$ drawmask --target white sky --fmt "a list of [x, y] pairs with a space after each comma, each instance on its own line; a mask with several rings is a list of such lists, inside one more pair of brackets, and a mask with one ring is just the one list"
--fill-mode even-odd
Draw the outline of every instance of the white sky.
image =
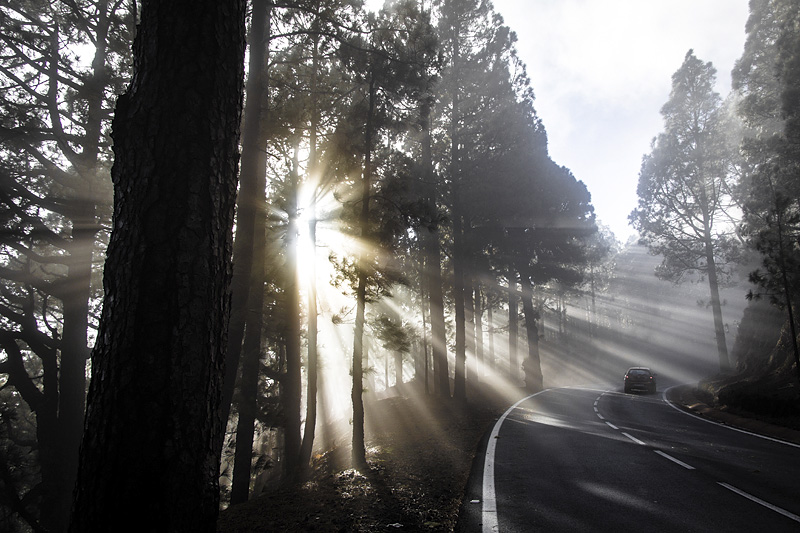
[[[627, 216], [637, 205], [636, 189], [642, 156], [649, 152], [651, 140], [664, 128], [659, 110], [669, 97], [672, 75], [680, 66], [690, 48], [700, 60], [712, 62], [717, 70], [717, 90], [724, 98], [730, 89], [730, 72], [743, 50], [749, 0], [492, 0], [496, 9], [519, 38], [517, 46], [521, 59], [526, 63], [536, 97], [535, 106], [548, 132], [550, 154], [554, 161], [571, 169], [574, 175], [588, 186], [599, 221], [609, 227], [623, 243], [635, 232], [627, 224]], [[381, 7], [383, 0], [367, 0], [368, 8]]]

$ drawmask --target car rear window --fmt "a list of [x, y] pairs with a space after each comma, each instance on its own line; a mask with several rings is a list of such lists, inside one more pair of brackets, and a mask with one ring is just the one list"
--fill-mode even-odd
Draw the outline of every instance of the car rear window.
[[649, 371], [640, 369], [633, 369], [628, 372], [629, 375], [640, 376], [646, 376], [650, 374]]

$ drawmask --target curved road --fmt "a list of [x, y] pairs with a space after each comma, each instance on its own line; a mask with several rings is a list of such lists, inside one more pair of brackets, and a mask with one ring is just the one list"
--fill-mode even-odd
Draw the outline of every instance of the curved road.
[[663, 395], [631, 395], [612, 390], [565, 388], [546, 390], [524, 400], [508, 410], [489, 435], [484, 462], [472, 478], [459, 530], [480, 532], [583, 531], [771, 531], [800, 531], [800, 446], [761, 437], [704, 420], [684, 412], [671, 405]]

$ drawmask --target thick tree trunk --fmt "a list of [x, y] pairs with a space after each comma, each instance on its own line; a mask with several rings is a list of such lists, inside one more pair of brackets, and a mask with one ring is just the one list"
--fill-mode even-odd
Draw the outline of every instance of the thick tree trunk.
[[140, 27], [134, 46], [134, 78], [126, 94], [118, 99], [113, 127], [116, 159], [111, 172], [115, 188], [114, 221], [105, 270], [105, 298], [97, 344], [92, 354], [92, 373], [71, 528], [73, 532], [126, 530], [149, 531], [215, 531], [219, 494], [218, 481], [222, 431], [219, 410], [229, 308], [229, 289], [243, 71], [245, 1], [180, 0], [167, 3], [143, 1]]

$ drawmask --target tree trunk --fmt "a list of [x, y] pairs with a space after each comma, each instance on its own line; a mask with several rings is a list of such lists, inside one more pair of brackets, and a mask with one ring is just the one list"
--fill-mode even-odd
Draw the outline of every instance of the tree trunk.
[[508, 295], [509, 315], [508, 321], [509, 329], [508, 337], [509, 345], [509, 376], [512, 383], [516, 383], [519, 378], [518, 347], [518, 318], [519, 298], [517, 292], [517, 286], [516, 275], [513, 271], [509, 271], [509, 278]]
[[[447, 355], [446, 328], [444, 316], [444, 301], [443, 297], [439, 232], [438, 228], [434, 231], [424, 232], [426, 257], [426, 271], [425, 278], [428, 289], [429, 315], [431, 326], [431, 346], [433, 363], [434, 385], [434, 392], [441, 397], [450, 398], [450, 382]], [[423, 161], [423, 179], [425, 180], [427, 205], [432, 215], [437, 213], [437, 197], [432, 158], [432, 145], [430, 125], [430, 102], [425, 102], [422, 107], [421, 116], [423, 131], [422, 157]]]
[[[352, 460], [354, 468], [361, 469], [366, 467], [363, 394], [363, 372], [364, 338], [367, 270], [366, 265], [367, 255], [362, 251], [359, 262], [357, 289], [356, 293], [357, 305], [354, 336], [354, 348], [352, 366], [353, 383], [351, 396], [353, 411]], [[365, 158], [361, 197], [362, 208], [360, 216], [361, 237], [364, 242], [368, 242], [369, 233], [369, 209], [372, 167], [371, 154], [373, 119], [376, 95], [374, 75], [370, 80], [369, 91], [369, 107], [365, 132]]]
[[730, 370], [730, 365], [726, 342], [717, 274], [713, 248], [713, 241], [710, 234], [710, 229], [707, 229], [705, 246], [708, 271], [708, 278], [714, 322], [716, 339], [720, 368], [720, 372], [726, 372]]
[[483, 310], [480, 283], [476, 282], [474, 290], [474, 311], [475, 333], [475, 366], [476, 370], [474, 374], [475, 382], [478, 385], [484, 372], [484, 352], [483, 329], [482, 316]]
[[525, 378], [526, 389], [532, 392], [537, 392], [543, 390], [543, 378], [541, 368], [539, 349], [539, 332], [537, 324], [538, 320], [538, 314], [533, 304], [533, 289], [529, 273], [521, 272], [522, 297], [528, 343], [528, 355], [523, 365]]
[[318, 380], [318, 316], [316, 266], [316, 213], [317, 193], [319, 189], [319, 172], [317, 140], [317, 134], [320, 122], [318, 100], [318, 90], [317, 85], [319, 65], [319, 34], [315, 33], [313, 37], [311, 92], [311, 121], [309, 129], [309, 168], [308, 177], [314, 186], [314, 192], [311, 196], [311, 203], [307, 208], [309, 212], [308, 223], [310, 245], [312, 249], [312, 258], [309, 266], [310, 274], [308, 281], [308, 313], [307, 336], [308, 347], [307, 366], [307, 383], [306, 414], [301, 451], [300, 464], [302, 468], [307, 468], [310, 463], [316, 431]]
[[455, 364], [453, 397], [463, 401], [466, 397], [466, 354], [465, 293], [465, 287], [463, 269], [463, 259], [461, 251], [462, 243], [462, 225], [461, 218], [457, 213], [457, 193], [454, 191], [453, 240], [453, 296], [455, 311]]
[[284, 476], [285, 482], [292, 482], [297, 479], [300, 467], [301, 427], [302, 368], [301, 355], [301, 325], [298, 274], [298, 212], [297, 207], [299, 180], [299, 148], [300, 139], [298, 138], [295, 145], [291, 173], [290, 196], [288, 204], [288, 221], [286, 245], [287, 249], [286, 283], [286, 319], [287, 323], [286, 340], [286, 373], [281, 382], [285, 429], [285, 447]]
[[457, 21], [452, 28], [452, 58], [453, 82], [450, 88], [452, 102], [450, 124], [451, 148], [450, 174], [452, 191], [453, 251], [453, 297], [455, 312], [455, 364], [453, 397], [462, 400], [466, 398], [466, 355], [464, 281], [463, 232], [463, 221], [460, 209], [460, 199], [459, 194], [461, 174], [460, 169], [459, 138], [459, 103], [460, 35], [460, 26]]
[[254, 0], [249, 40], [249, 64], [246, 91], [247, 96], [242, 137], [242, 155], [240, 185], [237, 204], [236, 233], [234, 242], [231, 315], [228, 337], [228, 344], [221, 410], [223, 423], [227, 425], [237, 379], [244, 335], [247, 311], [251, 307], [248, 301], [254, 260], [254, 236], [256, 231], [264, 231], [266, 216], [266, 146], [269, 136], [267, 121], [268, 70], [271, 9], [271, 0]]
[[71, 528], [74, 532], [111, 531], [119, 528], [121, 516], [126, 529], [144, 531], [215, 531], [219, 496], [218, 481], [222, 431], [219, 410], [230, 300], [231, 255], [243, 74], [245, 1], [195, 0], [164, 3], [145, 0], [142, 7], [141, 23], [134, 45], [134, 76], [127, 93], [118, 99], [113, 127], [116, 159], [111, 173], [115, 188], [114, 221], [104, 275], [105, 297], [96, 347], [92, 354], [92, 372]]
[[[251, 477], [252, 453], [256, 415], [262, 342], [266, 240], [266, 210], [265, 147], [267, 140], [264, 99], [268, 80], [267, 76], [268, 36], [271, 12], [267, 0], [254, 0], [250, 35], [249, 77], [247, 84], [247, 105], [245, 109], [239, 205], [239, 220], [234, 248], [234, 302], [238, 297], [247, 299], [245, 307], [231, 312], [238, 315], [236, 327], [244, 330], [229, 333], [229, 352], [226, 363], [233, 367], [233, 372], [226, 372], [225, 387], [232, 386], [229, 394], [233, 394], [233, 383], [240, 358], [242, 370], [239, 386], [238, 419], [236, 430], [236, 442], [230, 504], [235, 505], [248, 500]], [[223, 398], [223, 423], [227, 424], [230, 408], [229, 400]], [[247, 282], [244, 294], [237, 294], [237, 282]], [[240, 336], [239, 344], [233, 344], [236, 335]], [[247, 264], [236, 265], [239, 260]], [[244, 334], [244, 346], [240, 344]]]
[[493, 311], [493, 307], [490, 303], [487, 307], [487, 323], [488, 345], [488, 367], [493, 369], [496, 368], [496, 361], [494, 341], [494, 330]]
[[465, 261], [465, 271], [463, 291], [464, 299], [465, 321], [465, 381], [470, 384], [477, 383], [476, 363], [475, 354], [475, 329], [474, 310], [472, 268], [466, 263], [472, 263], [466, 257], [467, 253], [463, 254]]
[[[68, 204], [71, 209], [72, 233], [68, 246], [67, 282], [61, 295], [63, 306], [63, 323], [60, 356], [58, 397], [58, 430], [51, 448], [55, 453], [53, 465], [56, 469], [53, 491], [45, 489], [41, 507], [41, 524], [47, 529], [54, 531], [65, 530], [68, 525], [72, 494], [77, 473], [80, 441], [83, 433], [86, 389], [86, 364], [89, 354], [87, 336], [94, 246], [100, 226], [97, 216], [97, 198], [93, 193], [98, 181], [98, 167], [99, 145], [102, 134], [104, 95], [109, 17], [107, 0], [97, 3], [97, 21], [95, 33], [95, 55], [93, 59], [91, 81], [95, 89], [89, 91], [83, 151], [76, 166], [85, 189], [77, 191]], [[53, 495], [53, 500], [48, 500], [47, 494]], [[57, 115], [52, 119], [61, 121]]]

